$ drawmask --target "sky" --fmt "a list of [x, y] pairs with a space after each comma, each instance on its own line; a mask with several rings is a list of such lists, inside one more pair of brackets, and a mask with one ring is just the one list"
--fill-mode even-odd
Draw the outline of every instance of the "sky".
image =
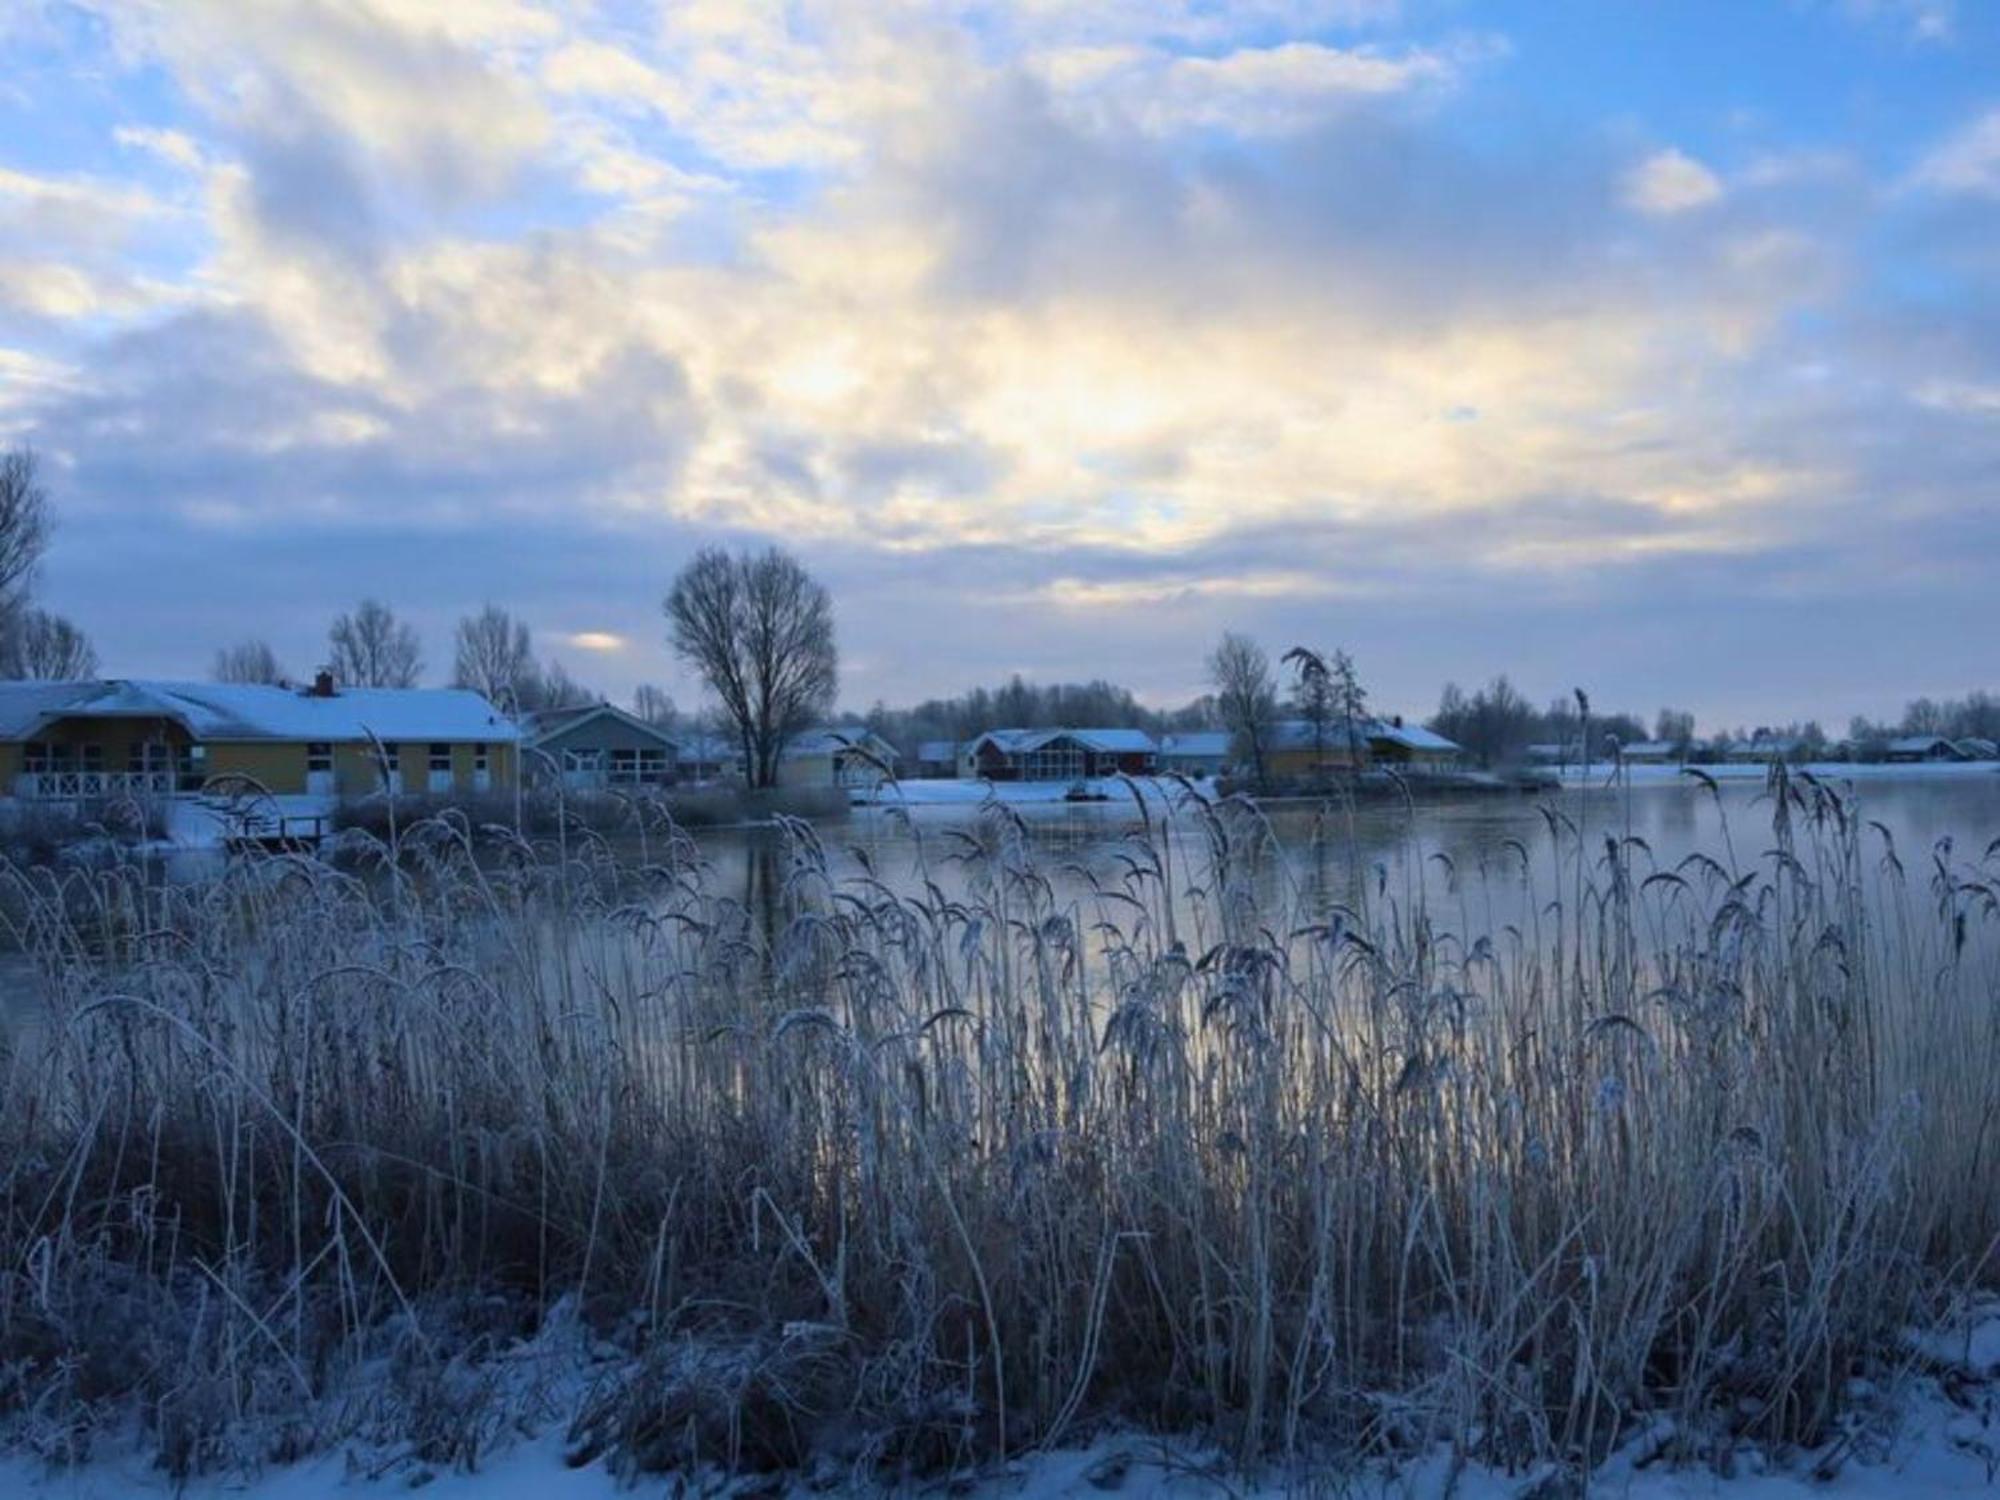
[[654, 680], [692, 707], [700, 690], [666, 647], [659, 602], [698, 546], [784, 544], [834, 592], [847, 704], [904, 703], [1003, 679], [1113, 678], [1161, 706], [1192, 698], [1219, 632], [1350, 650], [1382, 709], [1426, 713], [1443, 685], [1506, 674], [1538, 701], [1582, 685], [1606, 706], [1688, 706], [1716, 726], [1895, 712], [1907, 698], [1997, 686], [1995, 561], [2000, 542], [2000, 6], [1966, 0], [791, 0], [6, 0], [0, 34], [0, 442], [36, 446], [60, 517], [40, 595], [91, 633], [110, 674], [202, 676], [217, 646], [260, 635], [299, 673], [322, 661], [331, 615], [375, 595], [419, 624], [434, 678], [448, 673], [453, 621], [492, 600], [525, 618], [542, 650], [611, 695]]

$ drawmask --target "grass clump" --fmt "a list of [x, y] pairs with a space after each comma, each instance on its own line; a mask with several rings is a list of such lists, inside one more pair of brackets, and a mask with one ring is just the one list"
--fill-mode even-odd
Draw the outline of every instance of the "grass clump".
[[[1993, 1275], [2000, 1216], [2000, 1023], [1995, 864], [1940, 849], [1912, 873], [1832, 789], [1776, 773], [1767, 851], [1656, 868], [1644, 844], [1549, 811], [1546, 848], [1513, 847], [1525, 924], [1478, 935], [1468, 913], [1376, 876], [1331, 902], [1291, 878], [1254, 806], [1190, 800], [1169, 824], [1150, 811], [1110, 877], [1053, 878], [1015, 814], [991, 805], [974, 829], [911, 837], [917, 876], [894, 890], [864, 867], [845, 879], [811, 827], [790, 821], [775, 912], [732, 901], [672, 820], [651, 825], [635, 858], [582, 828], [534, 841], [448, 814], [346, 836], [349, 861], [248, 857], [199, 885], [159, 885], [122, 870], [7, 874], [13, 936], [33, 960], [41, 1008], [0, 1094], [0, 1414], [50, 1451], [80, 1452], [113, 1411], [140, 1411], [174, 1472], [281, 1456], [358, 1432], [420, 1434], [425, 1461], [471, 1465], [520, 1408], [569, 1413], [578, 1462], [929, 1472], [970, 1467], [1111, 1422], [1202, 1434], [1240, 1455], [1397, 1460], [1446, 1442], [1480, 1463], [1588, 1468], [1643, 1429], [1673, 1458], [1726, 1464], [1740, 1444], [1818, 1446], [1839, 1433], [1854, 1380], [1881, 1375], [1906, 1329]], [[520, 1370], [555, 1339], [576, 1382], [565, 1403]]]

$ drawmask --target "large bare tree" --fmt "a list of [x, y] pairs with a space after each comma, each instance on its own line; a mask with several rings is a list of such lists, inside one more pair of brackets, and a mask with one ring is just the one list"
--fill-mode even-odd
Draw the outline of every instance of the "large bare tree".
[[538, 676], [529, 628], [504, 609], [489, 602], [479, 613], [462, 618], [457, 625], [453, 685], [478, 691], [493, 702], [511, 710], [526, 706]]
[[751, 787], [775, 786], [779, 760], [787, 742], [829, 708], [838, 683], [831, 596], [791, 555], [773, 546], [763, 552], [732, 555], [721, 548], [705, 548], [681, 571], [664, 603], [672, 646], [707, 680], [740, 743]]
[[68, 682], [93, 678], [99, 673], [99, 656], [83, 631], [67, 619], [41, 609], [14, 609], [4, 648], [0, 653], [0, 669], [13, 678]]
[[422, 667], [422, 651], [415, 627], [398, 619], [387, 606], [373, 599], [364, 600], [352, 614], [338, 615], [329, 632], [329, 664], [337, 683], [360, 687], [407, 688], [416, 686]]
[[1208, 676], [1215, 693], [1218, 712], [1232, 739], [1232, 755], [1249, 766], [1253, 779], [1261, 784], [1267, 777], [1267, 757], [1278, 708], [1277, 692], [1269, 657], [1261, 646], [1247, 635], [1232, 631], [1224, 633], [1208, 660]]
[[211, 669], [211, 678], [218, 683], [280, 685], [287, 681], [287, 675], [271, 646], [263, 639], [248, 639], [217, 651]]

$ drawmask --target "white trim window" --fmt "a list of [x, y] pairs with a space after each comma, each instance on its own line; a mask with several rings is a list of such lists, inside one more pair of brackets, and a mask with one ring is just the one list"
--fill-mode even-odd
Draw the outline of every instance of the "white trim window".
[[306, 792], [312, 795], [330, 795], [335, 791], [334, 752], [331, 742], [309, 742], [306, 747]]
[[431, 793], [450, 792], [454, 787], [453, 748], [449, 742], [431, 742], [428, 752], [428, 788]]
[[472, 772], [474, 789], [478, 791], [487, 791], [491, 788], [490, 754], [489, 746], [482, 741], [473, 745], [473, 767]]

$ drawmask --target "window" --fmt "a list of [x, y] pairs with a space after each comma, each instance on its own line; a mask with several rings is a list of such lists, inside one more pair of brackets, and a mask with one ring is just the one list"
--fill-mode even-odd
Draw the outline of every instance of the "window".
[[476, 773], [486, 773], [489, 769], [489, 746], [484, 743], [476, 743], [473, 748], [473, 766]]
[[87, 743], [79, 747], [81, 769], [86, 772], [101, 773], [104, 768], [104, 748], [101, 744]]
[[48, 774], [53, 768], [53, 759], [51, 755], [51, 747], [47, 742], [27, 742], [24, 753], [24, 768], [30, 774]]
[[309, 742], [306, 748], [306, 764], [308, 773], [331, 773], [333, 769], [333, 748], [331, 742]]
[[450, 773], [452, 769], [452, 746], [448, 743], [432, 743], [429, 747], [429, 770], [434, 773]]

